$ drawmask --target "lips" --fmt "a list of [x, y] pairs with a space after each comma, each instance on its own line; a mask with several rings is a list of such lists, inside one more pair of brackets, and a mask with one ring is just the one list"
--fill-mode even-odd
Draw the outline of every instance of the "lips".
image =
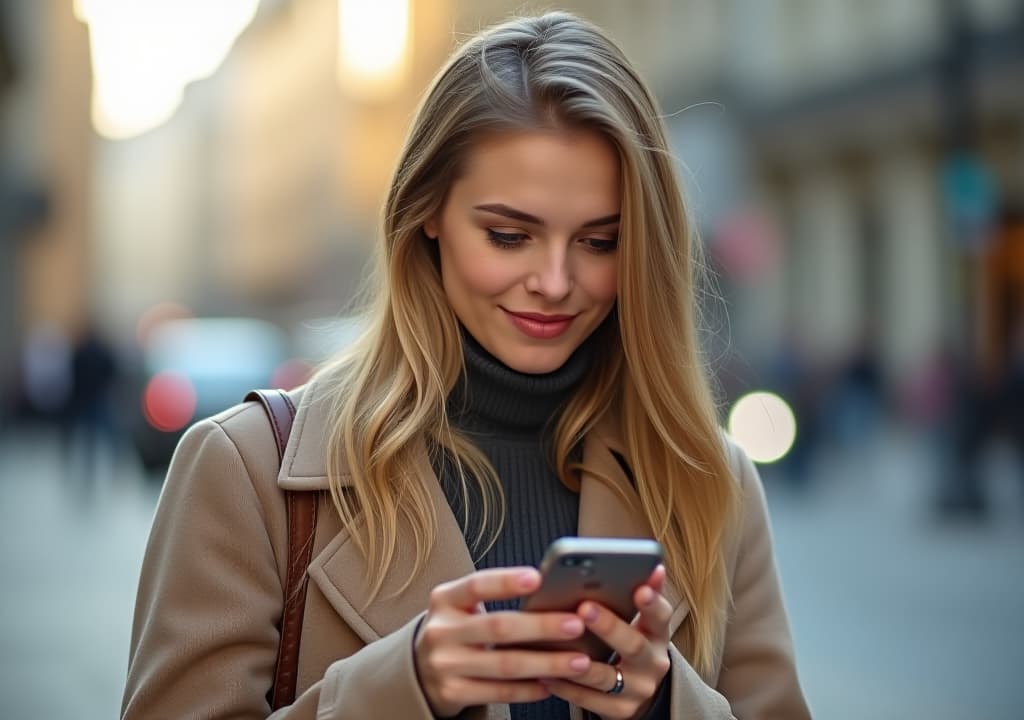
[[513, 312], [502, 308], [514, 326], [522, 333], [534, 339], [553, 339], [558, 337], [568, 330], [576, 316], [561, 314], [550, 315], [530, 312]]
[[518, 312], [506, 311], [515, 316], [538, 322], [548, 323], [549, 322], [562, 322], [567, 320], [571, 320], [576, 316], [572, 315], [546, 315], [541, 313], [523, 312]]

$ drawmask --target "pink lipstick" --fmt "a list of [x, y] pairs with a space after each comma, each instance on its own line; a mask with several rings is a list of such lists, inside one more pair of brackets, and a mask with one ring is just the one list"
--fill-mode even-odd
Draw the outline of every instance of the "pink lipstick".
[[502, 308], [516, 328], [529, 337], [536, 339], [553, 339], [559, 337], [569, 328], [576, 316], [572, 315], [548, 315], [540, 313], [526, 312], [513, 312]]

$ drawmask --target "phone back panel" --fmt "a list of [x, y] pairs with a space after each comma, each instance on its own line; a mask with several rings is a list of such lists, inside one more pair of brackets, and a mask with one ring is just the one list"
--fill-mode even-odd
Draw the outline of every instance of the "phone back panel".
[[[662, 559], [661, 547], [655, 541], [611, 538], [562, 538], [552, 544], [541, 565], [542, 586], [522, 602], [521, 609], [525, 611], [556, 611], [575, 612], [581, 602], [591, 600], [610, 609], [626, 622], [630, 622], [636, 613], [632, 594], [650, 575]], [[612, 650], [588, 630], [582, 637], [572, 641], [561, 641], [530, 645], [541, 649], [579, 650], [596, 659], [606, 659]]]

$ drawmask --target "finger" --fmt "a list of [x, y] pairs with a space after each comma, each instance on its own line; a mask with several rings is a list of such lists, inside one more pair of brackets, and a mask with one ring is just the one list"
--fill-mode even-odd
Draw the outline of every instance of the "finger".
[[515, 567], [513, 568], [496, 568], [477, 571], [458, 579], [436, 586], [430, 593], [430, 607], [435, 610], [444, 607], [455, 607], [468, 611], [474, 611], [481, 602], [514, 598], [534, 591], [540, 585], [540, 574], [536, 569], [528, 567]]
[[583, 634], [584, 624], [578, 616], [572, 613], [500, 611], [472, 616], [449, 629], [447, 635], [450, 642], [472, 645], [504, 645], [552, 640], [573, 639]]
[[617, 668], [612, 665], [601, 662], [592, 662], [589, 669], [573, 678], [570, 678], [573, 683], [594, 689], [602, 692], [606, 692], [615, 686], [617, 678]]
[[493, 703], [527, 703], [545, 699], [552, 693], [545, 685], [535, 680], [498, 681], [492, 680], [479, 680], [462, 677], [454, 677], [445, 681], [440, 691], [442, 702], [461, 707], [473, 705], [485, 705]]
[[624, 695], [611, 695], [604, 691], [583, 686], [571, 681], [555, 679], [542, 679], [542, 682], [552, 694], [574, 705], [578, 706], [609, 720], [617, 718], [629, 718], [633, 716], [640, 703], [634, 698]]
[[664, 589], [664, 584], [667, 574], [664, 565], [659, 564], [652, 572], [645, 584], [651, 587], [656, 593], [662, 593]]
[[509, 680], [534, 679], [542, 677], [559, 678], [576, 678], [588, 671], [593, 661], [583, 653], [527, 650], [489, 650], [461, 647], [440, 654], [432, 660], [433, 669], [442, 676], [451, 677], [459, 676], [485, 680]]
[[651, 652], [649, 639], [636, 627], [627, 623], [605, 607], [597, 603], [588, 601], [581, 604], [578, 609], [578, 614], [592, 632], [614, 650], [623, 661], [634, 662]]
[[672, 607], [664, 596], [656, 592], [647, 584], [638, 588], [634, 594], [634, 602], [639, 611], [639, 617], [636, 627], [650, 639], [667, 641], [670, 620], [672, 613]]

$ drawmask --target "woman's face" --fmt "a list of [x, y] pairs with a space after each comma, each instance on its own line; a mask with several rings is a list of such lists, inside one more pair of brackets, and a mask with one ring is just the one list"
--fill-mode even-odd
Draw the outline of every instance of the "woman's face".
[[449, 302], [462, 324], [483, 347], [509, 367], [522, 373], [546, 373], [558, 369], [610, 312], [616, 300], [618, 227], [621, 199], [618, 156], [610, 143], [597, 133], [586, 131], [530, 131], [491, 135], [478, 142], [466, 158], [461, 176], [451, 185], [442, 210], [423, 226], [428, 236], [438, 241], [443, 285]]

